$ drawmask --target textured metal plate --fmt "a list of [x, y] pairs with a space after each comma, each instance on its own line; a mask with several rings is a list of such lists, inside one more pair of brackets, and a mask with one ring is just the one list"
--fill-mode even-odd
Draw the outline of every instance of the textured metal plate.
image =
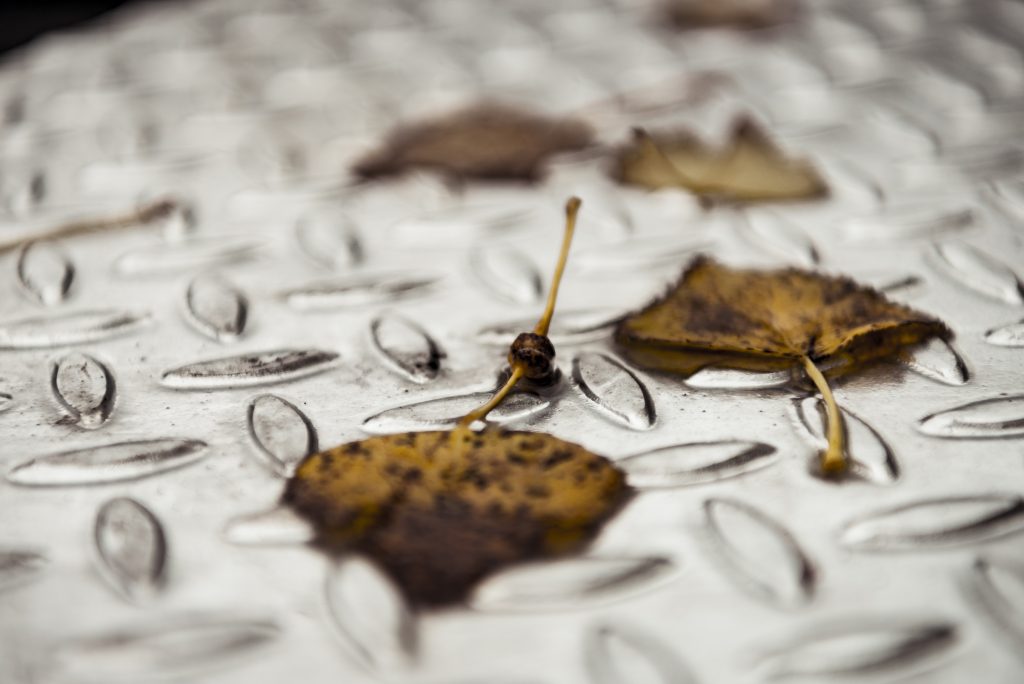
[[[172, 193], [192, 206], [156, 228], [46, 243], [0, 257], [0, 513], [0, 680], [7, 682], [358, 682], [702, 682], [817, 681], [1020, 682], [1024, 677], [1024, 452], [1022, 234], [1024, 215], [1024, 5], [1010, 0], [809, 2], [796, 22], [768, 32], [665, 32], [642, 0], [573, 0], [557, 2], [213, 0], [134, 9], [94, 28], [42, 40], [0, 66], [0, 236], [30, 235], [61, 219], [127, 208], [147, 198]], [[608, 526], [587, 558], [518, 570], [487, 584], [466, 608], [412, 616], [372, 568], [356, 558], [334, 563], [301, 543], [307, 530], [272, 510], [291, 467], [310, 450], [375, 433], [443, 423], [493, 386], [509, 334], [537, 312], [560, 235], [560, 205], [570, 192], [584, 198], [581, 226], [556, 318], [564, 384], [550, 398], [520, 398], [501, 412], [518, 427], [552, 432], [622, 462], [642, 494]], [[605, 323], [659, 292], [698, 248], [732, 263], [796, 264], [849, 273], [946, 320], [957, 334], [953, 347], [932, 344], [908, 364], [882, 366], [839, 386], [861, 480], [837, 485], [818, 480], [808, 469], [821, 433], [819, 408], [775, 377], [705, 372], [687, 382], [632, 369], [614, 355]], [[483, 96], [497, 96], [547, 111], [586, 115], [607, 144], [626, 138], [630, 125], [687, 125], [714, 137], [743, 111], [758, 117], [787, 148], [813, 159], [827, 175], [833, 198], [818, 204], [705, 212], [681, 192], [651, 195], [616, 187], [592, 159], [561, 159], [540, 186], [450, 188], [420, 175], [359, 190], [343, 189], [344, 168], [395, 121], [439, 111]]]

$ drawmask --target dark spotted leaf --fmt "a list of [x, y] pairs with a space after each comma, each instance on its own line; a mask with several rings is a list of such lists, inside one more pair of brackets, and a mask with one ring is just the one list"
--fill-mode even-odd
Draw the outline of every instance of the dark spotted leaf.
[[898, 355], [905, 349], [934, 337], [949, 338], [952, 334], [941, 321], [889, 300], [878, 292], [846, 278], [793, 269], [770, 271], [732, 269], [700, 256], [685, 271], [681, 279], [660, 299], [620, 323], [615, 337], [624, 354], [639, 366], [678, 373], [688, 377], [706, 366], [758, 371], [775, 371], [802, 367], [824, 398], [829, 411], [828, 448], [823, 465], [826, 471], [839, 471], [846, 467], [844, 427], [821, 368], [833, 375], [852, 372], [867, 362]]
[[413, 604], [434, 605], [461, 601], [484, 576], [515, 562], [565, 555], [583, 548], [599, 528], [630, 496], [623, 474], [608, 461], [576, 445], [545, 434], [490, 429], [479, 433], [461, 426], [453, 430], [378, 436], [347, 444], [309, 456], [299, 466], [284, 495], [285, 502], [313, 523], [317, 531], [317, 543], [334, 551], [358, 551], [372, 558], [398, 585]]
[[283, 501], [314, 526], [316, 543], [340, 554], [362, 553], [393, 580], [411, 604], [423, 606], [448, 604], [464, 600], [479, 581], [495, 571], [518, 562], [565, 555], [583, 549], [600, 528], [630, 497], [624, 474], [607, 459], [551, 435], [490, 428], [476, 433], [471, 426], [481, 421], [504, 400], [520, 379], [543, 385], [556, 381], [555, 348], [547, 336], [581, 201], [572, 197], [566, 205], [566, 229], [547, 304], [533, 332], [521, 332], [511, 344], [507, 358], [511, 370], [505, 384], [483, 405], [466, 414], [453, 430], [387, 434], [343, 445], [308, 456], [300, 463], [285, 490]]

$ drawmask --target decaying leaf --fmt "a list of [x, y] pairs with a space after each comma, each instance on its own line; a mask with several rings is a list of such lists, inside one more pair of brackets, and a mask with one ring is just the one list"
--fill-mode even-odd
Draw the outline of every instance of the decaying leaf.
[[815, 199], [828, 196], [828, 187], [813, 165], [805, 160], [787, 157], [751, 119], [741, 118], [735, 123], [725, 145], [719, 148], [712, 147], [686, 131], [651, 135], [641, 130], [635, 130], [633, 143], [619, 150], [613, 172], [620, 182], [655, 190], [665, 188], [683, 188], [707, 199], [717, 199], [733, 202], [752, 202]]
[[698, 257], [687, 267], [678, 283], [662, 298], [621, 322], [615, 336], [630, 357], [647, 365], [688, 375], [711, 363], [749, 369], [781, 368], [800, 363], [806, 355], [819, 364], [846, 367], [897, 353], [904, 346], [916, 344], [933, 336], [948, 337], [951, 333], [939, 320], [887, 299], [883, 294], [850, 279], [791, 268], [783, 270], [741, 270], [722, 265], [707, 257]]
[[795, 0], [665, 0], [664, 5], [664, 12], [668, 20], [679, 29], [725, 26], [752, 29], [769, 27], [789, 20], [795, 15], [796, 5]]
[[393, 175], [415, 169], [435, 170], [453, 180], [479, 179], [534, 181], [542, 175], [547, 160], [553, 155], [583, 149], [590, 144], [593, 137], [589, 127], [577, 120], [552, 118], [497, 104], [482, 104], [441, 117], [397, 128], [388, 137], [381, 147], [357, 163], [353, 170], [358, 177], [371, 178]]
[[820, 366], [832, 375], [850, 372], [871, 361], [899, 354], [903, 349], [934, 337], [951, 338], [951, 331], [937, 319], [886, 299], [882, 294], [849, 279], [794, 269], [771, 271], [733, 269], [700, 256], [687, 267], [678, 283], [663, 297], [620, 323], [615, 336], [625, 355], [640, 366], [688, 375], [708, 365], [749, 370], [772, 370], [802, 367], [822, 394], [829, 409], [829, 446], [822, 465], [826, 472], [838, 472], [845, 468], [842, 422]]
[[568, 203], [566, 232], [546, 308], [533, 332], [520, 333], [507, 354], [512, 373], [506, 383], [485, 405], [467, 415], [454, 430], [377, 436], [310, 455], [299, 465], [285, 492], [283, 501], [315, 525], [318, 543], [333, 552], [358, 551], [367, 555], [392, 576], [412, 603], [427, 606], [447, 604], [463, 599], [480, 578], [511, 563], [570, 553], [582, 549], [607, 519], [626, 503], [631, 491], [622, 472], [609, 461], [581, 447], [546, 434], [488, 428], [479, 433], [470, 428], [503, 400], [522, 377], [539, 384], [550, 382], [556, 372], [553, 347], [547, 335], [580, 203], [574, 198]]
[[357, 550], [370, 556], [393, 577], [412, 602], [427, 606], [459, 601], [484, 576], [511, 563], [579, 551], [629, 496], [623, 474], [608, 461], [579, 446], [545, 434], [491, 429], [480, 432], [464, 429], [372, 437], [313, 455], [301, 464], [285, 492], [285, 501], [317, 526], [320, 543], [334, 550]]

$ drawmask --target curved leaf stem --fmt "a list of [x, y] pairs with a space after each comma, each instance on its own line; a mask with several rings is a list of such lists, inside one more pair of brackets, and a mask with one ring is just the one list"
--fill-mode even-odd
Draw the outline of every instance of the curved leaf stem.
[[841, 414], [831, 389], [824, 375], [813, 362], [809, 356], [804, 355], [802, 359], [805, 371], [820, 393], [825, 404], [827, 415], [827, 439], [828, 445], [822, 456], [821, 469], [827, 474], [838, 474], [844, 472], [848, 466], [846, 454], [846, 436]]

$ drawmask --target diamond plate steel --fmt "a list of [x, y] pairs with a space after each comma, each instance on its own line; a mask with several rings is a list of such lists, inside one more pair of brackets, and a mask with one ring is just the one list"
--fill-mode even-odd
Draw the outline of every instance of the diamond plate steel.
[[[575, 684], [800, 681], [1018, 682], [1024, 679], [1024, 403], [1021, 399], [1024, 285], [1024, 4], [1015, 0], [807, 0], [793, 21], [771, 29], [670, 31], [656, 20], [654, 0], [377, 0], [207, 0], [131, 8], [87, 29], [45, 37], [0, 64], [0, 438], [0, 680], [7, 682], [470, 682]], [[329, 559], [307, 546], [309, 527], [277, 504], [284, 478], [309, 451], [375, 433], [446, 426], [494, 388], [511, 335], [538, 311], [561, 235], [561, 205], [571, 192], [584, 198], [579, 229], [552, 332], [564, 377], [549, 394], [515, 396], [494, 418], [575, 441], [618, 462], [640, 492], [583, 557], [518, 567], [483, 582], [465, 607], [415, 615], [381, 573], [360, 558]], [[857, 477], [839, 485], [818, 479], [812, 463], [824, 431], [819, 403], [790, 389], [788, 375], [707, 369], [685, 381], [633, 368], [616, 356], [608, 338], [615, 319], [660, 292], [697, 250], [740, 265], [791, 264], [850, 274], [947, 321], [957, 337], [839, 384]], [[744, 112], [757, 118], [785, 148], [813, 160], [833, 190], [826, 202], [704, 210], [684, 192], [645, 193], [613, 184], [592, 154], [560, 157], [538, 186], [471, 185], [455, 189], [423, 173], [361, 187], [348, 184], [344, 170], [392, 126], [487, 97], [589, 120], [604, 146], [626, 141], [631, 126], [685, 126], [716, 139]], [[126, 211], [164, 195], [180, 199], [179, 210], [144, 229], [23, 244], [56, 222]]]

